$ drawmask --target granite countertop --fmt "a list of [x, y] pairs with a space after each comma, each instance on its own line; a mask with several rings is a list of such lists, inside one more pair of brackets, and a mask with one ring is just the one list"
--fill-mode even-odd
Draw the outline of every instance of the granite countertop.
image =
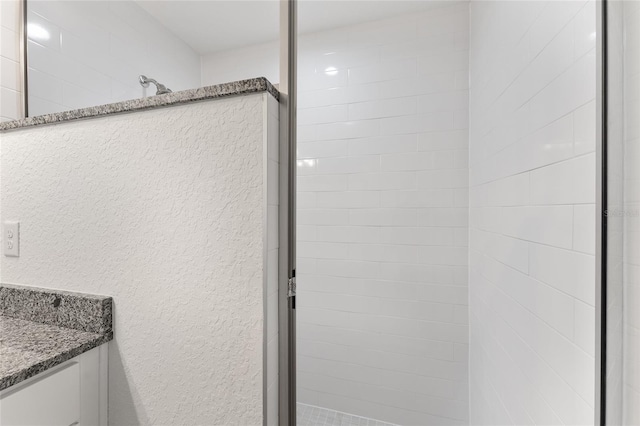
[[197, 101], [250, 94], [252, 93], [269, 92], [277, 101], [279, 97], [279, 92], [265, 77], [250, 79], [220, 84], [143, 98], [135, 99], [104, 105], [38, 116], [12, 121], [0, 122], [0, 132], [5, 131], [93, 117], [98, 117], [118, 113], [130, 112], [181, 104]]
[[0, 391], [10, 387], [109, 341], [113, 339], [112, 320], [112, 299], [108, 297], [4, 284], [0, 284]]

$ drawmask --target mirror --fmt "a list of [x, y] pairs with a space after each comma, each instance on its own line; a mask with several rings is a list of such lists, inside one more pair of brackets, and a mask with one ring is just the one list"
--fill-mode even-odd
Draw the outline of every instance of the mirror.
[[[278, 77], [279, 1], [182, 1], [86, 0], [80, 1], [28, 0], [27, 8], [28, 116], [34, 116], [134, 99], [232, 81], [263, 76], [276, 84]], [[234, 58], [234, 50], [246, 46], [257, 46], [267, 44], [265, 49], [256, 48], [256, 56], [248, 59]]]

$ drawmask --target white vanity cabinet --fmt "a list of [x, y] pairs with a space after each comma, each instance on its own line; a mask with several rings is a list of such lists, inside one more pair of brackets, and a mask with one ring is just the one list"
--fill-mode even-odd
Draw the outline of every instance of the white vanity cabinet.
[[107, 424], [107, 394], [108, 342], [0, 392], [0, 426], [68, 426], [72, 425], [87, 426], [102, 426]]

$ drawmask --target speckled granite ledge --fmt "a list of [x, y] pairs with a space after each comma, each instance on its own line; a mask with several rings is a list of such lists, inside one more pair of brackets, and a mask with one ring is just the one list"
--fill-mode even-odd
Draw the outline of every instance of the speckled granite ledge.
[[112, 318], [112, 298], [108, 297], [29, 287], [0, 284], [0, 391], [7, 388], [109, 341], [113, 339]]
[[238, 81], [160, 95], [130, 100], [109, 104], [27, 118], [19, 120], [4, 122], [0, 122], [0, 131], [4, 131], [49, 124], [119, 113], [130, 112], [181, 104], [197, 101], [264, 92], [269, 92], [277, 101], [279, 97], [279, 92], [265, 77], [256, 78]]

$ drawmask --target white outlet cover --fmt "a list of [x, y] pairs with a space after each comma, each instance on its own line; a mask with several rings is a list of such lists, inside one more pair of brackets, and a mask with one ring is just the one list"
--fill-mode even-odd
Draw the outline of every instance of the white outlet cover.
[[19, 222], [4, 222], [3, 227], [3, 247], [4, 255], [10, 257], [19, 257]]

